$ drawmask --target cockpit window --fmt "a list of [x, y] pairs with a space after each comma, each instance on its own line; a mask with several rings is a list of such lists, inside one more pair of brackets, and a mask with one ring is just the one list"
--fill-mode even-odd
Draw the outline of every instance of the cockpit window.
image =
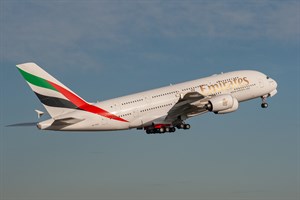
[[267, 76], [266, 78], [268, 79], [271, 78]]

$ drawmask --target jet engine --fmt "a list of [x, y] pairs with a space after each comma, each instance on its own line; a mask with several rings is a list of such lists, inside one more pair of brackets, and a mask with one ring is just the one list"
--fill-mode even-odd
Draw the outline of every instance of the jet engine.
[[209, 100], [207, 105], [206, 106], [207, 110], [215, 113], [216, 114], [223, 114], [233, 112], [238, 109], [239, 104], [236, 98], [235, 98], [228, 94], [224, 94], [226, 95], [222, 95], [216, 96], [214, 97]]

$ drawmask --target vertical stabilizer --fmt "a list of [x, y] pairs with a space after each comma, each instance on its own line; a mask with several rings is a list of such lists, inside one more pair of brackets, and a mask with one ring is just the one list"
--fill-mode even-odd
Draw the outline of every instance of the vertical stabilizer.
[[73, 109], [78, 109], [82, 106], [87, 105], [87, 102], [80, 97], [60, 82], [41, 68], [37, 64], [33, 63], [24, 63], [16, 66], [29, 85], [30, 87], [37, 96], [45, 108], [52, 118], [70, 112], [75, 110]]

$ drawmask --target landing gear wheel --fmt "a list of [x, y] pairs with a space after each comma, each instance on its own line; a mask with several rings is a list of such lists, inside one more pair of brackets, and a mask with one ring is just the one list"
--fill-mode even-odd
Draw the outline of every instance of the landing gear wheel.
[[161, 133], [161, 134], [166, 132], [165, 127], [164, 129], [163, 127], [159, 129], [158, 132]]
[[184, 129], [187, 129], [185, 130], [190, 129], [190, 124], [184, 124]]
[[263, 108], [267, 108], [268, 106], [268, 104], [266, 103], [262, 103], [261, 106]]
[[170, 129], [170, 127], [166, 127], [165, 130], [165, 132], [171, 132]]
[[266, 100], [268, 96], [269, 95], [265, 95], [261, 97], [262, 101], [261, 107], [263, 108], [267, 108], [268, 106], [267, 102], [266, 104]]
[[181, 124], [176, 127], [179, 129], [184, 129], [185, 125], [186, 124]]
[[170, 132], [175, 132], [176, 131], [175, 127], [171, 127], [170, 130]]
[[154, 134], [155, 133], [153, 129], [147, 129], [146, 132], [148, 134]]

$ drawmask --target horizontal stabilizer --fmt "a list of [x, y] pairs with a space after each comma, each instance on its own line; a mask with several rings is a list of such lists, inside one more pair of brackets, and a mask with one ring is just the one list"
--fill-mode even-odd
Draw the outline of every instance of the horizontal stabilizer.
[[70, 125], [75, 124], [79, 122], [84, 120], [85, 119], [81, 119], [69, 117], [69, 118], [58, 119], [53, 122], [52, 126], [59, 125]]
[[44, 113], [44, 112], [37, 110], [34, 111], [37, 113], [39, 119]]
[[39, 122], [27, 122], [23, 123], [18, 123], [14, 124], [6, 125], [6, 127], [26, 127], [29, 126], [27, 127], [32, 126], [37, 126], [37, 123]]
[[85, 119], [81, 119], [70, 117], [66, 117], [68, 118], [55, 119], [51, 119], [41, 122], [37, 124], [38, 128], [44, 130], [44, 129], [51, 130], [59, 130], [67, 126], [69, 126], [75, 124], [84, 120]]

